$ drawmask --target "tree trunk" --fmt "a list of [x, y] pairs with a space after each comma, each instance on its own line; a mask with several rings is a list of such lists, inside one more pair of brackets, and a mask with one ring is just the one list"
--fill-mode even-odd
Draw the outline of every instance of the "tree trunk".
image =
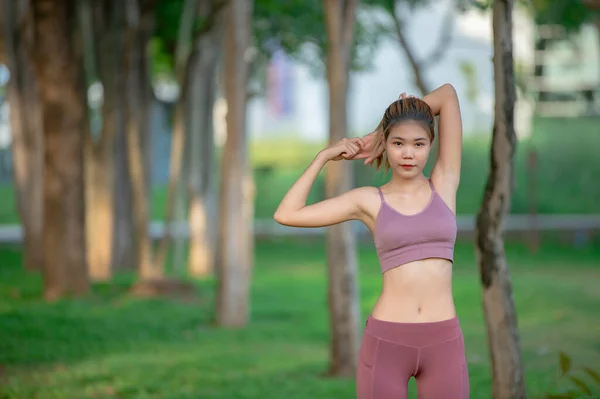
[[392, 17], [397, 37], [401, 47], [407, 57], [413, 73], [414, 82], [420, 91], [422, 95], [424, 95], [430, 92], [429, 84], [426, 83], [422, 67], [416, 58], [406, 38], [396, 10], [398, 3], [394, 1], [394, 14]]
[[[165, 255], [168, 250], [168, 244], [170, 237], [174, 238], [172, 265], [175, 270], [182, 270], [185, 266], [185, 238], [182, 234], [181, 225], [185, 222], [188, 197], [184, 182], [188, 181], [189, 172], [190, 152], [188, 143], [190, 133], [189, 128], [189, 122], [196, 110], [191, 110], [190, 95], [186, 93], [188, 88], [191, 84], [191, 70], [187, 70], [186, 77], [184, 82], [185, 90], [182, 89], [183, 96], [180, 98], [175, 107], [175, 117], [172, 144], [179, 150], [172, 153], [174, 157], [170, 165], [179, 169], [170, 169], [176, 171], [176, 175], [172, 174], [169, 181], [169, 188], [172, 184], [174, 205], [172, 217], [169, 218], [169, 223], [165, 222], [165, 226], [169, 225], [168, 233], [163, 238], [162, 246], [159, 249], [159, 253]], [[159, 264], [166, 263], [164, 261]]]
[[[87, 33], [82, 36], [87, 39], [84, 45], [89, 60], [86, 64], [89, 69], [94, 68], [97, 60], [99, 60], [99, 77], [103, 87], [104, 96], [102, 110], [102, 130], [100, 136], [95, 139], [92, 134], [87, 136], [86, 145], [87, 189], [86, 200], [88, 204], [87, 211], [88, 262], [90, 278], [96, 281], [108, 281], [112, 275], [112, 266], [114, 222], [115, 215], [114, 190], [115, 157], [114, 144], [116, 133], [119, 129], [117, 89], [123, 85], [121, 77], [123, 50], [122, 39], [124, 24], [124, 11], [121, 0], [112, 0], [104, 4], [95, 4], [94, 10], [90, 1], [81, 1], [82, 13], [82, 30]], [[94, 35], [92, 27], [96, 27]]]
[[214, 254], [213, 250], [214, 236], [213, 230], [209, 226], [209, 210], [208, 206], [214, 194], [212, 181], [214, 170], [213, 108], [216, 95], [217, 68], [221, 49], [222, 26], [219, 22], [208, 33], [201, 37], [196, 45], [190, 58], [190, 68], [192, 73], [190, 102], [191, 108], [195, 110], [191, 115], [189, 128], [190, 132], [189, 150], [191, 154], [188, 187], [190, 204], [189, 213], [190, 238], [189, 245], [188, 270], [189, 274], [196, 277], [208, 276], [214, 270]]
[[140, 87], [141, 97], [140, 120], [142, 154], [144, 165], [144, 175], [146, 186], [146, 201], [150, 204], [152, 189], [152, 137], [152, 106], [154, 102], [154, 96], [151, 82], [150, 57], [147, 51], [147, 46], [153, 35], [155, 26], [155, 9], [157, 0], [140, 0], [140, 12], [141, 16], [140, 21], [141, 27], [140, 38], [142, 53], [140, 59]]
[[476, 251], [481, 277], [483, 292], [484, 310], [488, 335], [488, 344], [491, 357], [493, 389], [492, 395], [494, 399], [514, 399], [526, 397], [523, 369], [520, 352], [516, 313], [512, 295], [511, 283], [505, 256], [502, 233], [504, 219], [510, 208], [510, 201], [513, 185], [513, 169], [516, 140], [514, 122], [515, 87], [513, 65], [512, 34], [512, 0], [497, 0], [493, 7], [494, 54], [495, 94], [495, 117], [491, 155], [491, 166], [482, 204], [477, 217], [477, 232]]
[[252, 221], [248, 216], [248, 204], [252, 202], [251, 193], [247, 184], [248, 163], [246, 129], [246, 99], [248, 66], [245, 60], [245, 55], [249, 45], [253, 2], [246, 0], [231, 0], [224, 9], [226, 29], [224, 44], [225, 92], [228, 106], [227, 115], [227, 137], [222, 158], [220, 200], [220, 221], [218, 253], [217, 322], [220, 326], [238, 327], [246, 325], [249, 317], [249, 287], [253, 264], [251, 244]]
[[185, 192], [181, 183], [181, 174], [184, 160], [186, 113], [187, 95], [190, 82], [190, 74], [188, 62], [192, 40], [194, 23], [199, 4], [199, 0], [185, 0], [180, 22], [175, 57], [175, 74], [180, 91], [178, 100], [175, 106], [172, 132], [169, 174], [164, 224], [165, 228], [165, 233], [160, 242], [155, 261], [157, 267], [164, 267], [168, 250], [172, 237], [172, 224], [183, 218], [185, 203]]
[[44, 279], [45, 297], [50, 300], [69, 294], [84, 294], [89, 288], [87, 275], [85, 225], [84, 166], [84, 124], [87, 120], [81, 51], [74, 38], [77, 27], [76, 3], [71, 2], [34, 0], [33, 4], [35, 23], [35, 48], [33, 55], [40, 92], [45, 149], [44, 154], [44, 220], [43, 227]]
[[29, 6], [26, 1], [4, 0], [2, 4], [3, 17], [3, 31], [6, 59], [11, 78], [8, 83], [7, 95], [10, 108], [13, 160], [13, 175], [16, 191], [16, 203], [24, 235], [24, 253], [23, 262], [26, 270], [42, 270], [43, 260], [43, 253], [40, 249], [43, 244], [42, 228], [43, 215], [43, 139], [40, 102], [35, 75], [29, 55], [32, 51], [34, 30], [32, 15], [28, 10]]
[[[117, 130], [113, 148], [114, 152], [114, 169], [113, 173], [114, 189], [113, 201], [115, 210], [115, 217], [113, 241], [113, 253], [112, 257], [114, 269], [135, 269], [138, 265], [136, 248], [134, 244], [133, 211], [132, 185], [129, 168], [129, 161], [127, 153], [126, 114], [123, 109], [126, 107], [127, 89], [124, 82], [117, 90], [116, 103]], [[117, 72], [121, 75], [122, 82], [126, 73], [123, 67]]]
[[[155, 0], [141, 0], [136, 3], [139, 7], [139, 28], [136, 32], [137, 37], [130, 37], [133, 41], [125, 51], [127, 57], [117, 72], [120, 83], [117, 87], [118, 93], [116, 97], [118, 126], [115, 148], [116, 167], [115, 184], [116, 219], [114, 241], [114, 267], [141, 270], [149, 266], [142, 267], [140, 258], [151, 259], [151, 241], [147, 233], [149, 221], [148, 207], [151, 199], [152, 170], [151, 159], [151, 109], [153, 98], [149, 72], [148, 58], [145, 49], [154, 27], [154, 12]], [[139, 144], [140, 149], [132, 151], [141, 151], [141, 160], [136, 159], [130, 161], [142, 163], [134, 167], [140, 171], [142, 182], [137, 188], [136, 202], [134, 205], [133, 186], [130, 168], [129, 145], [130, 140], [135, 148]], [[135, 89], [134, 94], [140, 96], [131, 104], [138, 109], [131, 115], [127, 112], [130, 87]], [[138, 138], [128, 135], [128, 127], [137, 124]], [[137, 240], [134, 225], [135, 217], [141, 237]], [[129, 67], [135, 70], [129, 79]], [[128, 40], [130, 33], [126, 31], [123, 36]], [[148, 248], [149, 254], [141, 256]], [[140, 52], [132, 55], [129, 50]], [[131, 133], [136, 127], [132, 126]], [[131, 64], [137, 61], [137, 65]]]
[[126, 58], [127, 114], [126, 118], [127, 154], [132, 185], [133, 210], [134, 226], [134, 245], [139, 276], [141, 280], [151, 279], [162, 276], [161, 271], [155, 268], [152, 261], [151, 241], [149, 234], [149, 215], [147, 196], [148, 190], [142, 144], [142, 135], [147, 133], [140, 130], [145, 117], [143, 97], [144, 93], [142, 80], [144, 72], [141, 66], [145, 64], [146, 51], [142, 26], [140, 20], [147, 16], [140, 14], [140, 5], [137, 0], [127, 0], [126, 7], [127, 32], [126, 37]]
[[[355, 240], [350, 222], [328, 227], [326, 237], [327, 241], [328, 277], [328, 293], [330, 312], [331, 347], [329, 373], [333, 375], [350, 377], [355, 375], [359, 341], [359, 306], [357, 290], [357, 262], [355, 248]], [[327, 71], [329, 90], [329, 101], [330, 113], [329, 118], [330, 142], [333, 143], [347, 137], [347, 94], [351, 44], [355, 19], [356, 2], [352, 0], [325, 0], [325, 13], [328, 39], [327, 56]], [[349, 162], [335, 162], [328, 165], [325, 177], [326, 197], [329, 198], [340, 195], [352, 188], [352, 170]]]

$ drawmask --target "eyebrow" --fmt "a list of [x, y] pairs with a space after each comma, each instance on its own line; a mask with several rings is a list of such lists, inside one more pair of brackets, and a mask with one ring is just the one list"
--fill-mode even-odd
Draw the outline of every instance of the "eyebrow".
[[[402, 141], [405, 140], [404, 138], [396, 136], [392, 136], [391, 139], [402, 140]], [[424, 137], [419, 137], [415, 139], [413, 140], [415, 141], [426, 140], [426, 138]]]

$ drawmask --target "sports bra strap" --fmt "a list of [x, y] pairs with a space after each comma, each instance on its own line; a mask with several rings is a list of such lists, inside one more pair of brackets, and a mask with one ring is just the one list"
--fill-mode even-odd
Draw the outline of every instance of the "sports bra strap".
[[431, 189], [434, 193], [436, 191], [433, 184], [430, 177], [429, 179], [428, 177], [428, 181]]
[[380, 198], [382, 202], [385, 202], [384, 197], [382, 192], [381, 187], [378, 187], [378, 190]]

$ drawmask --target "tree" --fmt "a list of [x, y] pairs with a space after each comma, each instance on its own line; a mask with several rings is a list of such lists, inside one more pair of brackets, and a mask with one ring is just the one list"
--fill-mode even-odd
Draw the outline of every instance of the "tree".
[[189, 198], [189, 219], [190, 233], [188, 267], [189, 274], [193, 276], [205, 276], [212, 272], [214, 265], [214, 236], [211, 232], [210, 223], [209, 204], [214, 194], [213, 189], [213, 181], [215, 151], [213, 139], [213, 107], [215, 102], [216, 92], [217, 69], [221, 54], [223, 27], [221, 12], [224, 2], [214, 1], [209, 3], [203, 2], [200, 7], [200, 18], [202, 22], [203, 33], [195, 41], [190, 57], [189, 66], [192, 76], [191, 81], [190, 110], [187, 121], [190, 140], [188, 148], [189, 154], [189, 172], [187, 186]]
[[43, 260], [42, 244], [43, 240], [42, 232], [43, 212], [42, 198], [43, 192], [43, 142], [41, 113], [38, 90], [30, 55], [33, 51], [34, 41], [33, 21], [30, 6], [27, 1], [4, 0], [2, 4], [4, 43], [7, 65], [10, 72], [10, 79], [8, 83], [8, 101], [10, 108], [14, 181], [15, 182], [17, 207], [24, 235], [24, 265], [26, 270], [42, 270]]
[[173, 233], [173, 225], [184, 221], [188, 199], [189, 203], [190, 246], [189, 269], [194, 276], [204, 275], [212, 270], [214, 255], [212, 244], [214, 235], [208, 226], [210, 217], [206, 199], [213, 194], [210, 179], [214, 172], [214, 146], [212, 138], [212, 109], [215, 98], [216, 63], [220, 54], [221, 15], [225, 0], [200, 1], [196, 0], [167, 0], [159, 2], [156, 12], [162, 17], [157, 21], [156, 32], [153, 45], [156, 69], [159, 73], [172, 76], [180, 89], [173, 113], [169, 180], [165, 208], [165, 234], [160, 241], [154, 260], [156, 269], [163, 269], [170, 246], [174, 240], [173, 262], [176, 268], [183, 264], [185, 250], [184, 237]]
[[165, 208], [165, 233], [160, 241], [155, 260], [155, 267], [159, 269], [164, 267], [169, 246], [171, 242], [171, 223], [175, 220], [181, 219], [185, 202], [183, 198], [184, 194], [181, 189], [181, 177], [184, 160], [184, 152], [186, 135], [185, 127], [186, 109], [191, 76], [188, 66], [188, 62], [193, 42], [192, 32], [200, 4], [198, 0], [184, 0], [183, 6], [180, 16], [177, 41], [175, 50], [174, 65], [175, 79], [179, 87], [179, 97], [175, 105], [171, 144], [169, 179], [167, 190], [167, 198]]
[[248, 164], [246, 128], [246, 92], [248, 76], [248, 67], [245, 57], [250, 44], [252, 8], [253, 2], [249, 0], [230, 0], [224, 11], [225, 22], [224, 55], [224, 85], [227, 104], [227, 136], [222, 157], [219, 218], [220, 222], [216, 262], [218, 274], [217, 301], [217, 323], [222, 326], [237, 327], [246, 325], [249, 314], [249, 306], [248, 301], [251, 273], [253, 265], [252, 246], [252, 210], [253, 206], [251, 185], [247, 183], [251, 177]]
[[495, 117], [492, 142], [490, 170], [481, 207], [477, 215], [476, 228], [476, 251], [483, 291], [483, 301], [492, 366], [493, 398], [526, 398], [524, 374], [521, 358], [516, 314], [507, 262], [505, 257], [502, 233], [504, 219], [510, 208], [510, 200], [513, 188], [514, 158], [516, 143], [514, 124], [515, 86], [512, 43], [512, 22], [513, 0], [495, 0], [493, 7], [494, 79], [495, 83]]
[[[351, 376], [355, 374], [359, 337], [359, 307], [357, 291], [357, 262], [355, 250], [355, 241], [350, 223], [330, 226], [327, 231], [328, 291], [330, 314], [331, 343], [330, 374], [341, 376]], [[347, 136], [347, 97], [351, 47], [357, 2], [353, 0], [325, 0], [325, 17], [327, 29], [327, 72], [329, 92], [329, 119], [330, 143], [335, 143]], [[352, 171], [349, 162], [338, 162], [327, 165], [325, 178], [326, 194], [329, 198], [340, 195], [352, 188]]]
[[126, 101], [126, 121], [127, 155], [132, 186], [134, 233], [134, 243], [138, 273], [141, 281], [150, 280], [160, 276], [162, 271], [156, 269], [152, 261], [152, 255], [151, 242], [149, 234], [148, 174], [147, 162], [144, 156], [147, 150], [143, 147], [148, 144], [149, 126], [149, 109], [151, 96], [149, 86], [149, 80], [147, 44], [154, 25], [154, 0], [126, 0], [125, 5], [126, 24], [125, 45], [125, 60], [127, 97]]
[[110, 0], [100, 3], [83, 0], [79, 4], [86, 69], [89, 83], [99, 80], [103, 86], [102, 127], [99, 135], [88, 132], [85, 137], [86, 179], [86, 204], [87, 246], [89, 273], [91, 279], [97, 281], [108, 281], [112, 275], [114, 238], [116, 209], [115, 192], [115, 150], [115, 140], [117, 133], [124, 134], [120, 126], [122, 122], [119, 114], [122, 107], [119, 91], [124, 82], [123, 76], [124, 56], [123, 42], [125, 19], [125, 10], [122, 0]]
[[81, 48], [74, 39], [77, 31], [76, 2], [34, 0], [32, 4], [34, 20], [34, 42], [33, 57], [42, 108], [42, 123], [44, 135], [43, 245], [44, 263], [44, 285], [46, 298], [51, 300], [69, 294], [84, 294], [88, 289], [86, 260], [83, 133], [83, 128], [87, 120]]
[[421, 7], [429, 5], [431, 1], [399, 0], [365, 0], [365, 4], [375, 6], [388, 14], [389, 18], [392, 22], [392, 28], [379, 24], [378, 28], [381, 34], [394, 39], [398, 42], [402, 51], [407, 57], [413, 76], [415, 85], [423, 95], [429, 93], [432, 89], [425, 74], [426, 70], [440, 61], [445, 53], [452, 39], [452, 32], [454, 25], [454, 15], [455, 11], [454, 7], [449, 7], [442, 26], [440, 37], [434, 50], [427, 56], [420, 59], [416, 55], [413, 47], [406, 36], [406, 26], [408, 18], [405, 14], [404, 17], [402, 8], [408, 11], [406, 14], [410, 15], [417, 7]]

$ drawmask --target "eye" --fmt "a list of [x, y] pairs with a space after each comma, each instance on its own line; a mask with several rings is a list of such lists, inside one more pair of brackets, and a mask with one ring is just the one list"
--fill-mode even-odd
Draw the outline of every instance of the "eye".
[[394, 142], [393, 144], [397, 146], [403, 144], [400, 142]]
[[420, 147], [424, 145], [422, 142], [418, 142], [416, 145], [418, 146], [416, 147]]

